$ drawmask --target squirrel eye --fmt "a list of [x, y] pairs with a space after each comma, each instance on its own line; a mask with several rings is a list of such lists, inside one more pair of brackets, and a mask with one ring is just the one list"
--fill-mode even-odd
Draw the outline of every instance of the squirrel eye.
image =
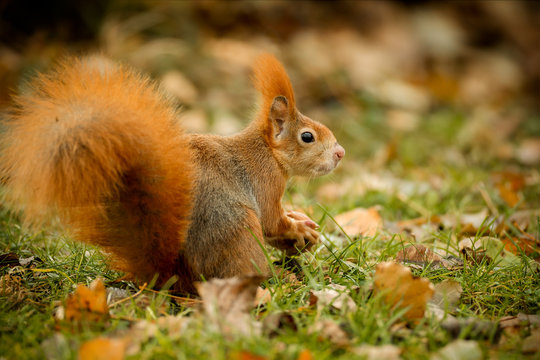
[[310, 143], [314, 141], [315, 140], [313, 134], [310, 132], [303, 132], [301, 135], [301, 137], [302, 141], [306, 143]]

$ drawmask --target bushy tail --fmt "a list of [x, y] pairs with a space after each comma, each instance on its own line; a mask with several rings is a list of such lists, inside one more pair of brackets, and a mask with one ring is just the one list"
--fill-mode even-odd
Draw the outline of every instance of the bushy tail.
[[101, 246], [112, 256], [114, 265], [142, 280], [150, 279], [158, 272], [160, 281], [164, 281], [179, 271], [178, 256], [187, 229], [191, 207], [192, 170], [187, 140], [176, 124], [177, 114], [174, 108], [148, 79], [124, 67], [115, 65], [105, 59], [96, 57], [83, 59], [69, 59], [47, 74], [39, 76], [29, 84], [29, 92], [16, 98], [13, 110], [5, 121], [0, 138], [0, 175], [6, 188], [6, 204], [23, 211], [26, 221], [40, 225], [52, 215], [59, 215], [62, 222], [72, 229], [76, 239]]

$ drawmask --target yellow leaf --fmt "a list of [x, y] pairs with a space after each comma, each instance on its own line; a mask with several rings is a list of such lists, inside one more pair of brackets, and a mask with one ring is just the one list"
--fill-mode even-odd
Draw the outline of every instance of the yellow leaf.
[[346, 234], [352, 237], [357, 235], [370, 236], [374, 236], [381, 228], [382, 230], [383, 223], [382, 219], [376, 207], [369, 208], [357, 208], [347, 212], [337, 215], [334, 219], [341, 227]]
[[313, 356], [309, 349], [305, 349], [300, 352], [300, 353], [297, 360], [312, 360], [313, 358]]
[[120, 360], [124, 359], [126, 346], [126, 341], [123, 339], [101, 338], [97, 338], [85, 342], [80, 346], [78, 357], [79, 360]]
[[68, 296], [65, 303], [65, 319], [68, 321], [76, 321], [80, 320], [95, 321], [105, 320], [108, 319], [109, 315], [106, 299], [106, 290], [102, 280], [100, 279], [95, 279], [91, 284], [89, 288], [82, 284], [78, 285], [75, 291]]
[[377, 265], [374, 280], [374, 293], [383, 293], [385, 302], [389, 304], [393, 307], [402, 308], [409, 308], [404, 316], [410, 320], [415, 320], [423, 317], [427, 301], [434, 295], [434, 289], [430, 281], [424, 278], [418, 278], [413, 276], [409, 268], [394, 262], [382, 262]]

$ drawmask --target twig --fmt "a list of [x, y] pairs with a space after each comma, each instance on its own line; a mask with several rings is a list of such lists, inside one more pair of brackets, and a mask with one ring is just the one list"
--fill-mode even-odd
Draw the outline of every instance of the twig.
[[[198, 299], [189, 298], [177, 296], [162, 292], [151, 289], [146, 289], [146, 291], [151, 292], [165, 296], [173, 299], [182, 303], [182, 305], [191, 306], [202, 303], [202, 300]], [[190, 303], [189, 305], [185, 303]]]
[[139, 295], [146, 289], [147, 285], [147, 283], [144, 283], [140, 288], [140, 290], [136, 292], [136, 293], [132, 295], [117, 301], [109, 305], [108, 307], [111, 308], [130, 299], [134, 298]]
[[487, 192], [483, 183], [477, 184], [477, 188], [489, 209], [494, 216], [497, 217], [499, 216], [499, 213], [491, 198]]

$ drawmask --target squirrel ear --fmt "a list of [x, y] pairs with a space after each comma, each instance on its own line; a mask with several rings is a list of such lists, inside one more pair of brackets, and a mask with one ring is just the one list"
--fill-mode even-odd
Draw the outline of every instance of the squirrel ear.
[[274, 98], [271, 106], [269, 114], [269, 119], [271, 122], [274, 129], [274, 137], [278, 138], [284, 131], [284, 124], [288, 121], [289, 117], [289, 103], [286, 97], [282, 96], [278, 96]]

